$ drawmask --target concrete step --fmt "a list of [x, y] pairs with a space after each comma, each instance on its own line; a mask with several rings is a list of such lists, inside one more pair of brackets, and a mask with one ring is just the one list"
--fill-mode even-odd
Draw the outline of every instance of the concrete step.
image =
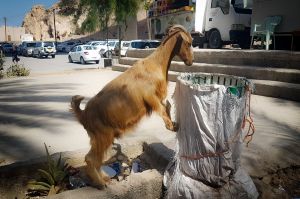
[[[286, 99], [296, 101], [300, 101], [300, 84], [289, 83], [285, 82], [276, 81], [264, 80], [251, 79], [255, 87], [254, 93], [253, 94], [271, 97]], [[125, 71], [132, 66], [128, 65], [120, 64], [114, 64], [116, 65], [112, 66], [112, 70], [124, 72]], [[168, 76], [168, 80], [171, 81], [175, 82], [180, 72], [173, 71], [169, 71]]]
[[[267, 80], [284, 82], [293, 83], [300, 83], [300, 70], [295, 69], [279, 68], [264, 67], [244, 66], [239, 66], [218, 64], [195, 63], [191, 66], [187, 66], [182, 62], [172, 61], [170, 71], [181, 72], [196, 72], [215, 73], [219, 73], [238, 76], [242, 76], [250, 79]], [[132, 65], [141, 58], [137, 58], [128, 57], [119, 59], [119, 63], [125, 65]]]
[[[258, 50], [237, 50], [215, 49], [200, 49], [194, 48], [194, 62], [198, 63], [221, 64], [243, 66], [241, 65], [250, 66], [264, 67], [281, 68], [287, 68], [300, 69], [300, 52], [281, 51], [275, 50], [270, 51]], [[151, 54], [155, 50], [151, 49], [142, 50], [128, 50], [127, 53], [128, 57], [143, 58]], [[175, 57], [175, 61], [179, 61], [179, 59]]]

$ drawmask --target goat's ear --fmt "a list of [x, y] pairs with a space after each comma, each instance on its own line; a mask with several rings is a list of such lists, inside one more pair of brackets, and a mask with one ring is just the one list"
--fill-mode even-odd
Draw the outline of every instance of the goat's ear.
[[167, 35], [170, 35], [176, 31], [179, 31], [171, 27], [169, 27], [166, 32]]
[[188, 42], [189, 42], [189, 38], [187, 34], [186, 33], [181, 31], [180, 34], [183, 40], [187, 41]]

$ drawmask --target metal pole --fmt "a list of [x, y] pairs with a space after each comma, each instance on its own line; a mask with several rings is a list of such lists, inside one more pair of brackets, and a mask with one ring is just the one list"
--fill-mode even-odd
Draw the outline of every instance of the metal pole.
[[55, 15], [55, 9], [53, 9], [54, 21], [54, 30], [55, 42], [55, 46], [57, 46], [57, 39], [56, 28]]
[[7, 40], [7, 32], [6, 23], [7, 19], [8, 18], [4, 17], [5, 31], [5, 43]]

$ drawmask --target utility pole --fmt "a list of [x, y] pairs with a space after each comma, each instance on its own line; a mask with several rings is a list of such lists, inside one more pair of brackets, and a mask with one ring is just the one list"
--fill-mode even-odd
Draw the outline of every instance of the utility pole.
[[55, 42], [55, 46], [57, 46], [57, 39], [56, 28], [55, 15], [55, 9], [53, 9], [54, 23], [54, 32]]
[[7, 40], [7, 32], [6, 25], [7, 19], [8, 18], [4, 17], [5, 31], [5, 43]]

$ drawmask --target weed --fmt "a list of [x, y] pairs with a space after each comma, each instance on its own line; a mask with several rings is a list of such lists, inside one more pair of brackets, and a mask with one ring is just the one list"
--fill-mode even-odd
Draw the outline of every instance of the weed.
[[28, 76], [30, 74], [30, 70], [25, 68], [23, 65], [18, 64], [14, 64], [12, 65], [7, 69], [6, 74], [8, 77], [15, 76]]
[[38, 169], [39, 175], [40, 175], [40, 179], [36, 180], [32, 180], [28, 182], [27, 187], [29, 191], [29, 195], [31, 193], [42, 196], [45, 195], [52, 195], [57, 193], [65, 189], [66, 185], [66, 180], [68, 176], [68, 165], [63, 163], [62, 162], [61, 152], [57, 161], [54, 160], [50, 155], [47, 147], [45, 143], [44, 143], [47, 156], [47, 168], [45, 169]]

